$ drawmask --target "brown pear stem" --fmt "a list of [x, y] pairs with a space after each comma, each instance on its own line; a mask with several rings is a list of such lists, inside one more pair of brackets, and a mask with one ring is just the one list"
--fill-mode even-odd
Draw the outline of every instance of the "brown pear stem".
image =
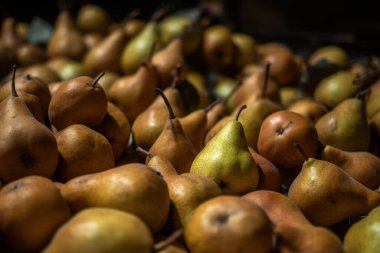
[[146, 150], [139, 146], [136, 148], [137, 153], [138, 153], [146, 157], [153, 158], [155, 155], [152, 153]]
[[15, 82], [16, 74], [17, 66], [15, 65], [13, 65], [12, 76], [12, 80], [11, 84], [12, 90], [12, 96], [14, 97], [18, 97], [17, 90], [16, 92]]
[[177, 65], [174, 70], [173, 77], [174, 75], [172, 83], [170, 87], [175, 88], [178, 83], [180, 74], [183, 68], [183, 65], [181, 64], [177, 64]]
[[369, 95], [372, 91], [371, 87], [370, 87], [366, 89], [357, 93], [355, 96], [355, 98], [362, 100], [364, 100], [365, 99], [367, 95]]
[[169, 119], [172, 120], [176, 118], [176, 117], [171, 106], [169, 101], [162, 90], [159, 88], [154, 89], [156, 90], [163, 99], [165, 103], [169, 113]]
[[306, 154], [299, 143], [293, 143], [293, 146], [297, 148], [304, 158], [306, 162], [308, 159], [308, 158]]
[[180, 238], [183, 234], [183, 229], [181, 228], [175, 231], [167, 238], [166, 239], [155, 244], [153, 246], [154, 251], [157, 252], [162, 250], [169, 246]]
[[247, 108], [247, 105], [242, 105], [239, 109], [235, 117], [235, 120], [238, 121], [239, 119], [239, 117], [242, 111]]
[[211, 110], [218, 104], [222, 103], [223, 101], [223, 100], [219, 98], [219, 99], [216, 100], [208, 105], [204, 110], [206, 114]]
[[93, 80], [91, 84], [92, 87], [95, 87], [96, 83], [104, 76], [105, 72], [102, 72], [98, 74]]
[[270, 68], [271, 64], [269, 63], [268, 62], [265, 66], [265, 75], [264, 82], [262, 90], [262, 96], [265, 97], [266, 97], [266, 95], [269, 79]]

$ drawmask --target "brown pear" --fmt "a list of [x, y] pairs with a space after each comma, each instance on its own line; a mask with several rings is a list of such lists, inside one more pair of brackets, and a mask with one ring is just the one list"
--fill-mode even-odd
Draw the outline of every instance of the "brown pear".
[[323, 150], [321, 155], [321, 159], [327, 161], [336, 165], [342, 169], [346, 172], [352, 177], [367, 187], [371, 189], [377, 188], [380, 184], [380, 159], [376, 156], [368, 152], [359, 152], [361, 151], [352, 152], [341, 150], [332, 146], [327, 145]]
[[4, 186], [0, 192], [0, 235], [4, 240], [6, 244], [12, 252], [40, 252], [50, 240], [53, 236], [56, 230], [70, 218], [70, 210], [66, 202], [53, 182], [45, 177], [37, 176], [28, 176], [12, 182]]
[[40, 122], [35, 119], [24, 102], [17, 94], [15, 84], [15, 74], [16, 70], [14, 66], [12, 82], [12, 94], [0, 103], [0, 137], [2, 141], [0, 143], [0, 180], [6, 183], [28, 175], [41, 175], [47, 177], [51, 177], [57, 165], [58, 158], [57, 143], [51, 131]]
[[86, 47], [83, 41], [82, 36], [76, 26], [72, 16], [68, 11], [62, 11], [58, 16], [56, 22], [53, 34], [51, 36], [47, 46], [47, 55], [50, 57], [64, 56], [76, 60], [81, 60], [86, 52]]
[[64, 182], [81, 175], [103, 171], [114, 167], [114, 163], [113, 150], [111, 145], [105, 137], [99, 133], [83, 125], [77, 124], [72, 124], [55, 135], [57, 141], [59, 154], [59, 162], [54, 177], [57, 181]]
[[94, 32], [102, 34], [106, 33], [109, 25], [110, 23], [110, 19], [109, 15], [106, 10], [101, 7], [101, 6], [93, 4], [84, 4], [80, 9], [77, 16], [76, 23], [80, 29], [84, 32], [88, 33], [90, 32]]
[[33, 77], [39, 78], [40, 79], [47, 84], [48, 84], [59, 81], [61, 80], [57, 72], [56, 72], [43, 64], [39, 63], [40, 64], [35, 64], [31, 65], [24, 69], [23, 73], [27, 75], [28, 74]]
[[127, 41], [127, 38], [124, 32], [123, 28], [120, 27], [108, 35], [104, 40], [89, 51], [86, 55], [84, 59], [84, 65], [92, 71], [92, 73], [97, 73], [101, 71], [107, 71], [118, 72], [120, 69], [120, 60], [121, 54], [125, 45]]
[[24, 102], [28, 108], [30, 112], [31, 112], [35, 119], [44, 124], [45, 116], [46, 114], [43, 113], [42, 106], [39, 97], [36, 96], [32, 94], [24, 92], [25, 91], [18, 91], [18, 94], [19, 96]]
[[3, 20], [3, 21], [1, 29], [0, 43], [14, 54], [19, 47], [25, 42], [17, 33], [16, 26], [16, 22], [14, 18], [7, 18]]
[[60, 85], [52, 97], [49, 107], [49, 118], [52, 124], [59, 130], [64, 128], [73, 124], [83, 124], [90, 127], [95, 127], [99, 125], [106, 115], [107, 107], [107, 100], [106, 95], [102, 87], [98, 84], [98, 80], [105, 74], [102, 72], [95, 79], [85, 76], [78, 77], [63, 83]]
[[107, 108], [107, 112], [105, 117], [96, 130], [104, 136], [105, 136], [112, 146], [114, 159], [116, 161], [122, 156], [125, 151], [127, 147], [131, 131], [131, 127], [126, 117], [120, 109], [112, 103], [108, 101]]
[[308, 158], [304, 163], [301, 171], [289, 188], [288, 196], [301, 210], [310, 222], [316, 225], [327, 226], [335, 224], [350, 217], [358, 215], [365, 215], [376, 206], [380, 204], [380, 194], [369, 189], [351, 177], [343, 170], [330, 162], [319, 160], [312, 158]]
[[206, 131], [207, 123], [207, 112], [205, 109], [201, 109], [193, 112], [184, 117], [179, 119], [179, 121], [182, 127], [184, 134], [186, 135], [193, 145], [196, 151], [198, 152], [203, 148], [204, 144], [204, 139]]
[[308, 157], [316, 157], [319, 149], [319, 145], [317, 133], [311, 120], [306, 117], [296, 113], [288, 111], [278, 111], [268, 116], [262, 123], [258, 139], [258, 152], [276, 165], [281, 171], [282, 169], [295, 175], [301, 170], [304, 158], [292, 145], [297, 141], [304, 149], [304, 151]]
[[[145, 149], [149, 149], [153, 144], [161, 133], [164, 127], [167, 120], [169, 114], [165, 104], [161, 97], [157, 97], [150, 106], [137, 117], [133, 123], [132, 128], [133, 137], [135, 142], [137, 146], [140, 146]], [[169, 101], [175, 115], [181, 117], [185, 115], [185, 109], [180, 92], [174, 87], [169, 87], [164, 90], [165, 95]]]
[[311, 99], [302, 99], [296, 101], [290, 105], [287, 109], [288, 110], [299, 114], [307, 117], [314, 123], [316, 123], [318, 119], [328, 112], [328, 108], [321, 103], [315, 100]]
[[[154, 54], [151, 61], [157, 73], [160, 88], [165, 88], [169, 86], [172, 82], [174, 77], [173, 69], [179, 65], [184, 66], [185, 62], [182, 50], [183, 44], [181, 37], [171, 41], [166, 47], [159, 51]], [[181, 80], [186, 76], [187, 72], [182, 70], [178, 80]]]
[[88, 33], [83, 35], [83, 41], [86, 46], [88, 49], [89, 50], [93, 49], [94, 47], [98, 45], [103, 41], [104, 37], [103, 35], [96, 33]]
[[18, 48], [16, 53], [17, 63], [21, 66], [28, 66], [34, 64], [43, 62], [46, 58], [46, 55], [44, 51], [39, 47], [33, 44], [24, 44]]
[[157, 96], [154, 89], [158, 86], [158, 82], [155, 71], [152, 65], [147, 62], [140, 66], [136, 73], [126, 76], [120, 78], [113, 83], [109, 90], [107, 95], [109, 100], [119, 107], [127, 117], [131, 124], [143, 111], [149, 107]]
[[84, 175], [73, 179], [69, 181], [63, 186], [62, 191], [64, 197], [69, 204], [71, 209], [75, 212], [91, 207], [107, 207], [120, 210], [134, 214], [143, 220], [153, 232], [158, 232], [164, 225], [168, 215], [170, 203], [168, 188], [164, 180], [153, 170], [142, 164], [135, 163], [131, 163], [126, 165], [107, 170], [102, 172]]
[[173, 164], [179, 174], [189, 172], [191, 165], [197, 153], [193, 145], [184, 132], [181, 125], [180, 121], [176, 117], [170, 104], [170, 103], [164, 93], [159, 89], [157, 89], [165, 103], [169, 112], [169, 120], [165, 124], [164, 128], [159, 136], [152, 146], [149, 151], [154, 154], [159, 155], [165, 158]]

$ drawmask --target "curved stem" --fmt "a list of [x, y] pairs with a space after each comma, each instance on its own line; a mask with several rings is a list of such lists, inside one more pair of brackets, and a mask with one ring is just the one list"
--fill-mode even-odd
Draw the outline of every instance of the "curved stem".
[[136, 148], [137, 153], [141, 154], [142, 155], [147, 157], [152, 158], [155, 156], [154, 154], [146, 150], [139, 146]]
[[180, 238], [183, 234], [183, 229], [181, 228], [175, 231], [167, 238], [166, 239], [155, 244], [153, 246], [154, 251], [157, 252], [162, 250], [169, 246]]
[[13, 65], [12, 76], [12, 80], [11, 84], [12, 94], [13, 97], [18, 97], [17, 90], [16, 92], [15, 82], [16, 74], [17, 66], [15, 65]]
[[305, 162], [306, 160], [307, 162], [308, 158], [306, 154], [299, 143], [293, 143], [293, 146], [297, 148], [304, 158]]
[[96, 76], [93, 80], [91, 84], [92, 87], [95, 87], [96, 83], [104, 76], [105, 72], [102, 72], [97, 75], [99, 76]]
[[155, 89], [163, 99], [168, 110], [169, 114], [169, 119], [172, 120], [176, 118], [172, 108], [169, 101], [168, 100], [164, 93], [160, 88], [157, 88]]
[[211, 110], [218, 104], [222, 103], [223, 101], [223, 100], [219, 98], [220, 99], [218, 99], [211, 103], [205, 108], [204, 109], [204, 110], [206, 114]]
[[238, 121], [239, 119], [239, 117], [242, 111], [248, 107], [246, 105], [242, 105], [239, 109], [235, 117], [235, 120]]
[[262, 90], [262, 96], [265, 97], [266, 97], [266, 95], [268, 84], [269, 78], [270, 68], [271, 64], [269, 63], [268, 62], [265, 66], [265, 75], [264, 82]]

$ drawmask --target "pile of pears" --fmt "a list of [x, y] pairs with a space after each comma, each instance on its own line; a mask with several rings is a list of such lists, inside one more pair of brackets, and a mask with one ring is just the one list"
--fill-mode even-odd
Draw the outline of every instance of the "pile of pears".
[[0, 241], [0, 252], [98, 253], [244, 253], [374, 253], [380, 251], [380, 57], [351, 58], [343, 48], [333, 45], [314, 48], [311, 54], [301, 55], [280, 42], [257, 43], [252, 36], [234, 31], [226, 25], [214, 23], [207, 13], [191, 18], [169, 13], [167, 8], [157, 10], [148, 21], [139, 19], [139, 10], [131, 10], [123, 21], [117, 22], [100, 6], [86, 3], [75, 16], [66, 8], [59, 13], [49, 41], [44, 45], [28, 42], [28, 24], [18, 22], [13, 18], [4, 19], [0, 33]]

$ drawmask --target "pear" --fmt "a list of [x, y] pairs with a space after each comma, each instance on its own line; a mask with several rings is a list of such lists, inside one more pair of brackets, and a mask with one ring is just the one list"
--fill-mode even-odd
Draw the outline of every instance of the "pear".
[[210, 106], [209, 110], [207, 110], [207, 131], [209, 131], [219, 120], [225, 116], [226, 112], [225, 103], [224, 105], [223, 100], [218, 99], [211, 103]]
[[312, 99], [300, 99], [291, 104], [287, 109], [290, 111], [300, 114], [307, 117], [312, 121], [315, 123], [319, 120], [318, 119], [328, 112], [328, 110], [326, 106], [325, 106], [321, 103]]
[[99, 85], [102, 86], [103, 90], [106, 92], [107, 98], [108, 96], [109, 90], [110, 88], [116, 80], [120, 78], [120, 75], [118, 73], [112, 72], [105, 72], [104, 76], [98, 81]]
[[20, 46], [17, 50], [16, 55], [17, 61], [20, 66], [27, 66], [31, 65], [45, 61], [46, 57], [46, 55], [44, 51], [39, 47], [33, 44], [25, 44]]
[[216, 83], [213, 91], [218, 98], [225, 99], [233, 92], [235, 88], [237, 83], [235, 79], [225, 76], [222, 76], [218, 77], [217, 83]]
[[151, 63], [147, 62], [142, 64], [136, 72], [137, 73], [120, 78], [113, 83], [109, 90], [107, 95], [109, 100], [119, 107], [123, 112], [131, 123], [146, 109], [149, 107], [157, 96], [154, 89], [158, 86], [158, 82], [156, 74], [154, 69]]
[[240, 33], [234, 33], [232, 36], [232, 40], [234, 44], [237, 48], [236, 58], [234, 63], [237, 69], [239, 70], [243, 69], [246, 65], [253, 62], [255, 58], [256, 54], [255, 41], [252, 37], [246, 34]]
[[78, 124], [74, 124], [67, 127], [55, 135], [58, 144], [59, 160], [54, 177], [57, 180], [61, 182], [65, 182], [73, 178], [81, 175], [103, 171], [114, 167], [114, 159], [112, 146], [104, 136], [97, 132], [83, 125]]
[[272, 229], [270, 221], [263, 210], [256, 205], [248, 201], [235, 196], [219, 196], [203, 203], [195, 209], [185, 228], [185, 239], [189, 248], [192, 253], [205, 253], [218, 252], [220, 253], [243, 252], [269, 253], [272, 248]]
[[179, 121], [176, 117], [170, 104], [164, 93], [158, 87], [157, 90], [164, 101], [166, 105], [169, 112], [169, 120], [165, 124], [164, 128], [159, 136], [152, 146], [149, 151], [155, 154], [163, 157], [173, 164], [179, 174], [189, 172], [191, 165], [197, 153], [193, 145], [190, 141], [185, 134]]
[[176, 66], [181, 65], [183, 70], [186, 71], [181, 71], [179, 77], [178, 75], [179, 81], [183, 80], [187, 73], [186, 68], [184, 57], [182, 51], [183, 43], [181, 38], [176, 38], [169, 43], [166, 47], [159, 51], [154, 54], [151, 61], [156, 71], [160, 87], [164, 88], [168, 87], [172, 83], [174, 76], [172, 72], [176, 67]]
[[320, 82], [314, 91], [314, 97], [315, 99], [332, 108], [336, 106], [344, 100], [348, 98], [353, 97], [363, 86], [354, 82], [355, 74], [348, 70], [344, 71], [343, 70], [335, 73], [327, 77]]
[[131, 213], [142, 219], [148, 226], [153, 233], [160, 231], [167, 219], [170, 203], [168, 188], [164, 180], [153, 170], [142, 164], [134, 163], [125, 165], [97, 173], [84, 175], [73, 179], [67, 182], [62, 188], [62, 193], [74, 213], [90, 207], [109, 207]]
[[133, 19], [128, 19], [125, 23], [123, 27], [126, 34], [128, 38], [129, 39], [133, 38], [142, 31], [146, 23], [143, 21], [138, 19], [132, 18]]
[[263, 122], [260, 129], [257, 146], [258, 148], [258, 152], [276, 165], [282, 174], [291, 174], [290, 177], [293, 177], [301, 170], [304, 158], [293, 146], [294, 141], [300, 143], [308, 157], [316, 157], [319, 149], [319, 145], [317, 133], [312, 122], [306, 117], [296, 113], [288, 111], [278, 111], [269, 115]]
[[281, 87], [279, 90], [279, 92], [281, 104], [283, 107], [287, 108], [295, 102], [301, 99], [307, 98], [308, 96], [304, 91], [296, 87], [292, 87], [286, 86], [285, 87]]
[[68, 220], [71, 216], [69, 207], [53, 182], [49, 179], [39, 176], [28, 176], [12, 182], [4, 186], [0, 192], [0, 237], [4, 238], [7, 246], [14, 252], [40, 252], [53, 236], [56, 230]]
[[78, 30], [76, 26], [72, 16], [68, 11], [62, 11], [58, 16], [56, 22], [54, 31], [49, 40], [47, 47], [47, 54], [49, 57], [64, 56], [76, 60], [81, 60], [86, 52], [86, 47], [83, 41], [82, 36]]
[[[157, 97], [149, 107], [137, 116], [132, 126], [132, 131], [135, 142], [137, 146], [140, 146], [145, 149], [149, 149], [157, 139], [161, 133], [164, 127], [169, 114], [165, 104], [161, 97]], [[180, 92], [174, 87], [169, 87], [164, 90], [164, 93], [168, 100], [172, 108], [175, 115], [181, 117], [185, 115], [185, 109], [182, 97]]]
[[242, 125], [238, 120], [241, 112], [245, 107], [244, 105], [236, 115], [235, 119], [230, 120], [210, 142], [198, 153], [191, 166], [190, 172], [208, 177], [214, 180], [222, 190], [223, 193], [230, 194], [243, 194], [256, 189], [258, 182], [258, 169], [248, 149], [247, 143]]
[[187, 27], [191, 24], [191, 20], [189, 18], [181, 16], [170, 16], [165, 18], [160, 22], [159, 27], [159, 31], [161, 38], [163, 44], [166, 45], [171, 41], [182, 34], [185, 28]]
[[317, 130], [319, 139], [323, 145], [330, 145], [346, 151], [364, 151], [368, 150], [371, 138], [370, 134], [370, 130], [367, 122], [363, 100], [356, 98], [351, 98], [343, 101], [339, 104], [331, 111], [327, 113], [318, 120], [315, 126]]
[[310, 65], [314, 65], [323, 60], [331, 64], [339, 65], [343, 65], [347, 63], [348, 59], [348, 55], [347, 54], [342, 48], [332, 45], [328, 45], [317, 49], [310, 57], [308, 61]]
[[152, 51], [158, 50], [161, 46], [161, 42], [159, 37], [157, 20], [159, 19], [162, 14], [163, 14], [161, 9], [155, 13], [151, 19], [136, 36], [131, 39], [124, 48], [121, 57], [120, 63], [122, 72], [126, 74], [131, 74], [137, 70], [141, 63], [149, 59]]
[[67, 81], [73, 79], [77, 77], [86, 75], [90, 75], [91, 72], [86, 66], [79, 62], [75, 61], [70, 61], [63, 67], [58, 71], [58, 74], [61, 80], [63, 81]]
[[120, 59], [122, 51], [127, 41], [126, 35], [122, 27], [116, 29], [111, 33], [102, 41], [97, 45], [88, 51], [84, 59], [84, 65], [94, 73], [97, 73], [101, 71], [107, 71], [118, 72], [120, 68]]
[[370, 87], [371, 91], [367, 96], [366, 99], [366, 111], [367, 117], [372, 117], [379, 111], [380, 107], [380, 98], [379, 100], [380, 94], [380, 79], [377, 81]]
[[32, 94], [24, 92], [25, 91], [18, 91], [18, 93], [19, 97], [23, 100], [26, 105], [31, 113], [32, 113], [33, 117], [43, 124], [45, 123], [45, 118], [46, 114], [43, 112], [41, 103], [40, 99], [36, 96]]
[[110, 23], [110, 19], [108, 13], [100, 6], [92, 4], [88, 4], [83, 6], [82, 6], [79, 11], [76, 21], [78, 28], [87, 33], [91, 32], [103, 34], [107, 32], [108, 27]]
[[228, 122], [234, 118], [232, 115], [228, 115], [219, 119], [206, 133], [204, 141], [204, 144], [206, 144], [215, 137]]
[[112, 147], [114, 160], [116, 161], [122, 156], [125, 151], [128, 144], [129, 139], [131, 131], [131, 127], [126, 117], [120, 109], [115, 105], [108, 101], [107, 108], [107, 112], [105, 117], [96, 130], [97, 131], [107, 138]]
[[106, 95], [102, 87], [96, 82], [105, 74], [102, 71], [95, 79], [85, 76], [81, 76], [61, 84], [52, 97], [49, 107], [49, 118], [52, 124], [59, 130], [64, 128], [73, 124], [83, 124], [90, 127], [95, 127], [99, 125], [104, 118], [107, 110], [107, 100]]
[[93, 49], [94, 47], [98, 45], [103, 41], [104, 37], [103, 35], [96, 33], [88, 33], [83, 35], [83, 41], [86, 46], [88, 49], [89, 50]]
[[12, 52], [12, 54], [15, 54], [17, 50], [21, 45], [25, 43], [24, 39], [17, 34], [17, 30], [16, 21], [14, 18], [7, 18], [3, 20], [1, 30], [0, 40], [0, 44], [6, 48], [8, 50]]
[[57, 232], [52, 240], [42, 252], [45, 253], [71, 253], [80, 252], [84, 253], [103, 252], [126, 253], [148, 253], [152, 252], [153, 242], [153, 237], [146, 224], [136, 216], [132, 214], [109, 208], [100, 207], [98, 208], [89, 208], [78, 213], [69, 221], [62, 226]]
[[332, 146], [327, 145], [323, 150], [321, 154], [321, 159], [329, 162], [334, 164], [338, 166], [346, 172], [352, 177], [367, 187], [371, 189], [377, 188], [380, 184], [380, 159], [376, 156], [368, 152], [350, 152], [339, 149]]
[[186, 79], [189, 83], [193, 85], [197, 92], [199, 97], [199, 104], [198, 108], [205, 108], [210, 102], [210, 96], [208, 90], [207, 91], [206, 81], [203, 75], [197, 72], [192, 71], [194, 72], [188, 72]]
[[57, 72], [56, 72], [43, 64], [34, 64], [24, 69], [23, 73], [27, 75], [41, 79], [44, 83], [49, 84], [55, 82], [57, 82], [61, 80], [60, 77]]
[[316, 225], [327, 226], [335, 224], [352, 216], [361, 215], [365, 215], [376, 206], [380, 204], [380, 194], [369, 189], [351, 177], [339, 167], [329, 162], [312, 158], [308, 158], [304, 163], [301, 171], [289, 188], [288, 196], [302, 211], [309, 221]]
[[372, 210], [368, 215], [368, 216], [354, 224], [350, 228], [347, 232], [344, 238], [344, 249], [346, 253], [373, 253], [377, 252], [380, 247], [380, 237], [379, 233], [380, 221], [380, 206]]
[[16, 91], [15, 82], [16, 69], [14, 65], [12, 84], [12, 94], [0, 103], [0, 135], [1, 140], [0, 145], [0, 180], [5, 183], [15, 180], [28, 175], [41, 175], [47, 177], [51, 177], [57, 165], [58, 157], [57, 143], [51, 131], [41, 123], [35, 119], [22, 99], [18, 95]]
[[180, 118], [179, 121], [182, 127], [184, 133], [191, 142], [196, 151], [197, 152], [198, 152], [203, 148], [204, 144], [203, 142], [206, 131], [207, 123], [207, 112], [212, 108], [207, 108], [205, 109], [200, 109], [193, 112], [184, 117]]

